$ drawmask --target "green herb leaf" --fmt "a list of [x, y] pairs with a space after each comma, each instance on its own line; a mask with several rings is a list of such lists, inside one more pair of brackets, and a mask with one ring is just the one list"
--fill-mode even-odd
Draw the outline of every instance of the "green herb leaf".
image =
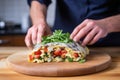
[[49, 54], [45, 53], [44, 57], [48, 57], [48, 55]]
[[73, 62], [73, 58], [67, 57], [67, 58], [69, 62]]
[[80, 59], [79, 63], [84, 63], [86, 60], [87, 59]]
[[41, 57], [38, 59], [42, 60], [44, 58]]
[[67, 43], [72, 42], [74, 41], [70, 39], [70, 34], [68, 33], [63, 33], [63, 31], [61, 30], [54, 30], [56, 31], [52, 33], [54, 34], [50, 36], [46, 36], [42, 37], [42, 44], [44, 44], [52, 42], [60, 42]]

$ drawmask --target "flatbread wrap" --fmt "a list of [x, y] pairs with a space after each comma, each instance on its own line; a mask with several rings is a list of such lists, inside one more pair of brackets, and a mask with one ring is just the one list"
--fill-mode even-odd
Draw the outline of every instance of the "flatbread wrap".
[[53, 35], [43, 37], [42, 40], [42, 42], [38, 44], [37, 43], [31, 53], [28, 54], [28, 62], [38, 63], [49, 62], [81, 62], [81, 63], [86, 61], [86, 57], [89, 53], [89, 49], [85, 46], [83, 46], [85, 47], [81, 46], [80, 42], [75, 42], [69, 38], [70, 36], [70, 34], [68, 33], [63, 33], [62, 30], [55, 30], [57, 31], [53, 32]]

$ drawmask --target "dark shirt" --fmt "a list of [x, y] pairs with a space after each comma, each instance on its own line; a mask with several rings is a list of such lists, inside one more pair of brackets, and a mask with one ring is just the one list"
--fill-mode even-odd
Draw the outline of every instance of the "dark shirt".
[[[120, 4], [120, 2], [119, 4], [120, 0], [55, 0], [57, 1], [56, 10], [55, 22], [53, 28], [53, 30], [58, 29], [63, 29], [65, 33], [66, 32], [70, 32], [70, 34], [77, 25], [78, 25], [84, 20], [88, 18], [89, 19], [100, 19], [110, 16], [117, 14], [119, 14], [120, 10], [118, 8]], [[47, 7], [51, 2], [51, 0], [37, 0], [41, 3], [46, 5]], [[29, 5], [31, 0], [27, 0], [29, 1]]]
[[[78, 25], [83, 21], [86, 19], [95, 19], [93, 20], [101, 19], [111, 16], [116, 15], [120, 13], [120, 0], [56, 0], [56, 8], [55, 21], [52, 29], [53, 31], [57, 29], [61, 29], [65, 32], [69, 32], [71, 33], [77, 25]], [[51, 2], [51, 0], [36, 0], [39, 1], [41, 3], [46, 5], [47, 7]], [[29, 6], [31, 2], [31, 1], [32, 0], [28, 0]]]

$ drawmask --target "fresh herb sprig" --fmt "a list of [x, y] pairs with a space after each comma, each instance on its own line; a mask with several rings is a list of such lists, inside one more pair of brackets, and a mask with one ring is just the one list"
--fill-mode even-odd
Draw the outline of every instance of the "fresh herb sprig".
[[72, 38], [71, 40], [70, 38], [70, 34], [68, 33], [63, 33], [63, 31], [61, 30], [54, 30], [56, 31], [52, 33], [54, 34], [50, 36], [46, 36], [42, 37], [42, 44], [44, 44], [52, 42], [59, 42], [66, 43], [73, 42]]

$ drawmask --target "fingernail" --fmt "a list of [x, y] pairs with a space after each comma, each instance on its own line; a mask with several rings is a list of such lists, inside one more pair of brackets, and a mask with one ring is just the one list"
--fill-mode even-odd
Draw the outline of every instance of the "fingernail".
[[85, 44], [83, 43], [80, 45], [85, 46]]
[[38, 45], [40, 42], [37, 42]]
[[36, 41], [33, 41], [34, 46], [36, 43]]
[[70, 36], [70, 40], [71, 39], [74, 37]]
[[72, 40], [76, 41], [74, 42], [77, 42], [77, 39], [76, 38]]
[[41, 41], [37, 41], [37, 44], [41, 43]]

